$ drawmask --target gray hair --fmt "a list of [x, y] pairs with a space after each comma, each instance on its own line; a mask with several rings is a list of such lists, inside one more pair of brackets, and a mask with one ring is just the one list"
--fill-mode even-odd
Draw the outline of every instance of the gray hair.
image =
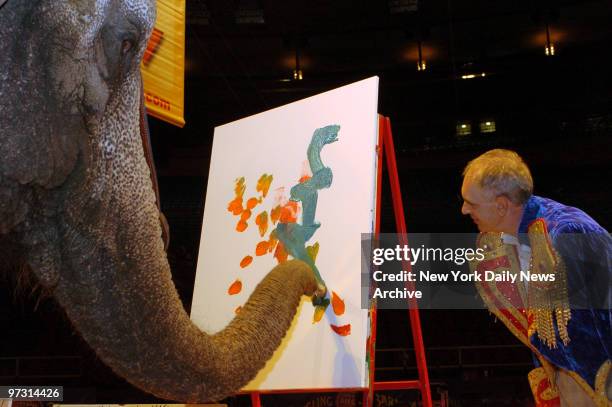
[[486, 152], [468, 163], [463, 172], [464, 177], [472, 179], [478, 183], [480, 187], [492, 190], [499, 195], [504, 195], [514, 203], [521, 205], [525, 203], [531, 196], [533, 192], [533, 180], [529, 169], [521, 157], [514, 151], [502, 149], [495, 149]]

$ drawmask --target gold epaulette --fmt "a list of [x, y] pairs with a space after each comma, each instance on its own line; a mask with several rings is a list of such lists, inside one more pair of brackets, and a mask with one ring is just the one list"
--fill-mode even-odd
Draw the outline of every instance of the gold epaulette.
[[568, 295], [566, 269], [562, 258], [552, 245], [544, 220], [540, 218], [530, 224], [528, 228], [528, 236], [531, 248], [530, 280], [528, 284], [528, 306], [534, 317], [532, 329], [545, 344], [551, 348], [557, 348], [554, 320], [555, 319], [560, 338], [566, 346], [570, 341], [567, 326], [571, 316]]

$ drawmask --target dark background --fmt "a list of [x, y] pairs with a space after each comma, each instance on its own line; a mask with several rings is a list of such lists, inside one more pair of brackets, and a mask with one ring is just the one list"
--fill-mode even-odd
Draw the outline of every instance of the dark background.
[[[611, 3], [607, 1], [424, 0], [312, 0], [308, 1], [236, 0], [187, 0], [186, 123], [183, 130], [150, 118], [152, 143], [159, 176], [162, 208], [171, 226], [170, 260], [176, 286], [187, 308], [191, 303], [213, 132], [213, 127], [377, 74], [380, 78], [379, 112], [391, 118], [408, 230], [412, 232], [474, 232], [474, 226], [460, 214], [459, 193], [462, 167], [473, 157], [493, 147], [516, 149], [532, 168], [536, 193], [583, 209], [610, 231], [610, 199], [612, 110]], [[72, 329], [52, 300], [23, 295], [15, 300], [12, 287], [3, 283], [0, 289], [0, 384], [64, 384], [67, 402], [156, 402], [112, 374]], [[526, 376], [531, 367], [531, 354], [487, 311], [421, 311], [423, 331], [434, 394], [445, 389], [455, 406], [526, 406], [530, 397]], [[397, 380], [417, 377], [406, 311], [381, 311], [379, 315], [376, 380]], [[382, 232], [394, 232], [394, 217], [387, 185], [383, 187]], [[316, 396], [279, 396], [266, 399], [268, 405], [304, 405]], [[417, 398], [417, 392], [393, 393], [398, 406]], [[546, 24], [556, 51], [554, 56], [544, 55]], [[427, 70], [417, 71], [417, 45], [420, 41]], [[292, 81], [297, 51], [304, 80]], [[457, 136], [458, 125], [471, 124], [471, 135]], [[480, 122], [495, 122], [493, 133], [480, 132]], [[231, 398], [231, 405], [246, 404], [244, 398]], [[474, 79], [461, 79], [466, 74], [478, 74]]]

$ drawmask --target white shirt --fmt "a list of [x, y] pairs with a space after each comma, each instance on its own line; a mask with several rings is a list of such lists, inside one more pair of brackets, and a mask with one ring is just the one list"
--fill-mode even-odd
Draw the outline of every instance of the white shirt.
[[[522, 271], [528, 271], [530, 266], [531, 256], [531, 249], [528, 245], [520, 243], [517, 237], [503, 232], [502, 237], [502, 241], [506, 244], [510, 244], [516, 247], [519, 259], [520, 265]], [[527, 289], [528, 281], [524, 281], [525, 289]]]

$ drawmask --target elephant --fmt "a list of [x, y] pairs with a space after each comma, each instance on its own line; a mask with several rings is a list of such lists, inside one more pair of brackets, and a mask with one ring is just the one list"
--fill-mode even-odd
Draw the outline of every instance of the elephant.
[[241, 311], [224, 329], [216, 333], [204, 333], [191, 322], [174, 287], [162, 239], [160, 214], [140, 135], [140, 117], [142, 86], [139, 67], [155, 17], [155, 0], [7, 0], [0, 8], [0, 231], [0, 258], [23, 262], [35, 280], [57, 301], [75, 328], [104, 363], [135, 386], [160, 398], [196, 403], [221, 399], [236, 392], [257, 374], [281, 342], [304, 295], [321, 295], [323, 288], [318, 284], [310, 267], [296, 259], [274, 267], [258, 285]]

